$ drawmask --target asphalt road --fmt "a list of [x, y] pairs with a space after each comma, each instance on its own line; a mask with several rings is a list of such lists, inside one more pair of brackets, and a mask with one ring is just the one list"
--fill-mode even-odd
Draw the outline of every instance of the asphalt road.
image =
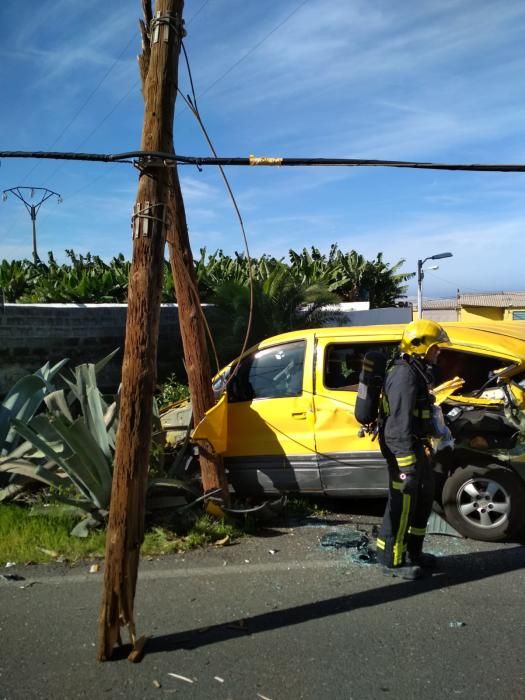
[[145, 657], [140, 664], [130, 664], [124, 657], [101, 665], [95, 658], [96, 627], [103, 573], [88, 574], [89, 565], [15, 566], [0, 572], [24, 577], [17, 581], [0, 580], [0, 698], [159, 698], [167, 697], [245, 700], [343, 699], [347, 700], [463, 698], [521, 700], [525, 697], [525, 639], [523, 601], [525, 586], [525, 547], [515, 543], [493, 545], [438, 535], [430, 536], [427, 549], [441, 555], [439, 571], [421, 581], [409, 582], [384, 577], [376, 566], [354, 563], [351, 550], [325, 550], [318, 542], [324, 534], [356, 528], [370, 532], [379, 519], [377, 513], [351, 511], [270, 528], [258, 535], [228, 546], [142, 562], [136, 604], [137, 632], [149, 635]]

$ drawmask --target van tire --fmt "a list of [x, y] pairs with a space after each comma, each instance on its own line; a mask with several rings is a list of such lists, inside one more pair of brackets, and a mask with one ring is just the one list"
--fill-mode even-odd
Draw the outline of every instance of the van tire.
[[498, 465], [490, 465], [486, 468], [470, 466], [457, 468], [446, 480], [443, 488], [442, 499], [445, 516], [449, 524], [466, 537], [487, 542], [498, 542], [506, 540], [525, 526], [525, 484], [515, 473]]

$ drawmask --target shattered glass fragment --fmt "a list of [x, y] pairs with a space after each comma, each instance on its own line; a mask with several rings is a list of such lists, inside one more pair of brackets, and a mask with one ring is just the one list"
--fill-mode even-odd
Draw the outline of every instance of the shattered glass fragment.
[[340, 529], [340, 530], [328, 533], [322, 537], [321, 536], [320, 543], [321, 547], [338, 549], [343, 548], [357, 548], [365, 542], [368, 543], [368, 538], [365, 533], [355, 530], [350, 529], [346, 530]]
[[340, 530], [328, 533], [320, 539], [320, 546], [326, 549], [344, 549], [353, 550], [348, 554], [351, 561], [359, 565], [371, 565], [377, 563], [376, 554], [374, 550], [370, 547], [370, 541], [368, 536], [365, 532], [349, 529], [338, 529]]

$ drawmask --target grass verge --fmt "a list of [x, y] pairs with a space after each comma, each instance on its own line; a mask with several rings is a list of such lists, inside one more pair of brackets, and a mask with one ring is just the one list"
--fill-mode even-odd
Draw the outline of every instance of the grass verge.
[[[78, 515], [67, 507], [51, 505], [45, 508], [39, 507], [30, 508], [13, 505], [0, 505], [0, 567], [10, 561], [20, 564], [59, 561], [73, 562], [79, 560], [103, 557], [105, 549], [105, 531], [94, 531], [85, 539], [69, 536], [70, 531], [78, 521]], [[141, 551], [143, 556], [154, 556], [189, 550], [229, 537], [239, 537], [242, 533], [231, 525], [203, 514], [186, 533], [180, 534], [164, 528], [156, 527], [147, 532]]]

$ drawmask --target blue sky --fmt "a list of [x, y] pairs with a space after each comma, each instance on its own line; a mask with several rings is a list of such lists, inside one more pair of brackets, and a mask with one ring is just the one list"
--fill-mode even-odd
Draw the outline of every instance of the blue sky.
[[[313, 156], [462, 162], [525, 163], [525, 4], [519, 1], [459, 0], [186, 0], [187, 46], [202, 117], [220, 155]], [[286, 256], [288, 250], [316, 246], [327, 252], [332, 242], [372, 259], [380, 250], [391, 264], [405, 257], [404, 271], [415, 271], [418, 258], [450, 250], [454, 255], [425, 276], [424, 296], [453, 296], [460, 291], [524, 290], [522, 270], [525, 250], [525, 175], [337, 168], [227, 169], [245, 221], [252, 255]], [[136, 58], [141, 48], [137, 22], [141, 12], [139, 0], [25, 0], [3, 0], [0, 9], [0, 41], [2, 112], [0, 149], [120, 152], [139, 148], [143, 109]], [[97, 254], [107, 260], [119, 252], [131, 256], [130, 215], [137, 188], [137, 173], [132, 166], [2, 159], [0, 170], [0, 190], [23, 185], [49, 188], [62, 194], [64, 202], [46, 201], [37, 218], [39, 253], [51, 250], [62, 260], [65, 248]], [[235, 215], [216, 169], [179, 168], [193, 249], [241, 251], [243, 244]], [[31, 221], [21, 202], [11, 197], [0, 208], [0, 258], [31, 257]], [[210, 155], [192, 115], [179, 100], [175, 122], [175, 149], [183, 155]], [[188, 93], [188, 81], [181, 60], [180, 85]]]

